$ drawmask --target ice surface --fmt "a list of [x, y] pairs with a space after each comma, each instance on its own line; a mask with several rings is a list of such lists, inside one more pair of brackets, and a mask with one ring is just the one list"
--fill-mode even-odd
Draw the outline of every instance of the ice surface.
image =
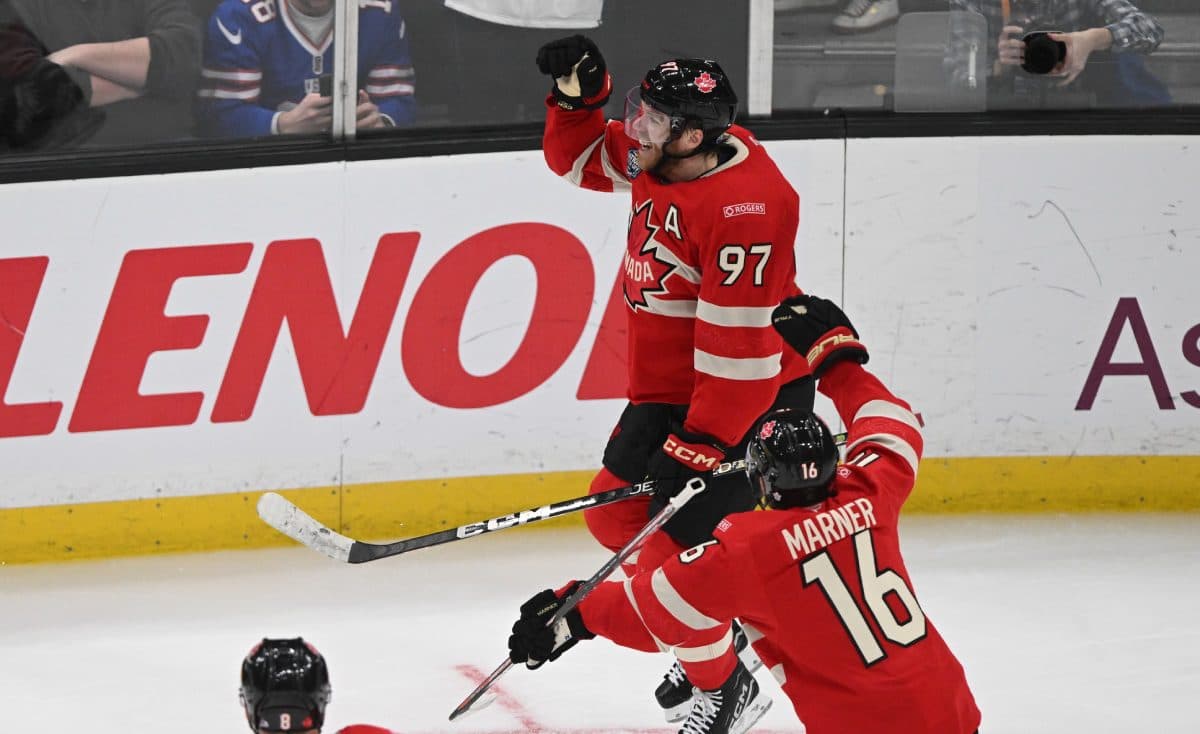
[[[583, 644], [537, 672], [514, 667], [498, 684], [499, 700], [489, 708], [452, 724], [445, 717], [503, 659], [508, 631], [520, 603], [537, 590], [589, 575], [608, 558], [583, 530], [524, 529], [487, 535], [353, 567], [303, 548], [0, 567], [0, 677], [6, 731], [49, 732], [210, 734], [247, 731], [237, 700], [239, 660], [259, 637], [304, 635], [329, 659], [334, 694], [325, 731], [352, 723], [374, 723], [402, 733], [553, 732], [668, 732], [651, 694], [670, 661], [596, 641]], [[964, 664], [984, 717], [983, 734], [1115, 734], [1200, 732], [1200, 716], [1191, 700], [1200, 687], [1200, 516], [1127, 514], [1114, 516], [914, 517], [902, 520], [903, 550], [923, 607]], [[764, 669], [758, 679], [777, 700], [755, 732], [801, 732], [790, 706]]]

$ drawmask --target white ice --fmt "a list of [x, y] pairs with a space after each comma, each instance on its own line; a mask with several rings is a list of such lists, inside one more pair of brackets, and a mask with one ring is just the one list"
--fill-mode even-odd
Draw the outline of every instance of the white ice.
[[[519, 604], [538, 589], [589, 576], [607, 557], [582, 529], [544, 530], [531, 528], [497, 533], [358, 566], [342, 564], [301, 548], [3, 567], [0, 576], [0, 713], [7, 732], [211, 734], [248, 731], [237, 702], [239, 660], [258, 637], [304, 635], [329, 659], [334, 695], [328, 711], [327, 734], [349, 723], [374, 723], [404, 734], [502, 732], [668, 732], [651, 695], [669, 660], [596, 641], [583, 644], [537, 672], [516, 667], [498, 682], [499, 702], [473, 716], [448, 724], [447, 714], [504, 656], [507, 633]], [[1125, 514], [1116, 516], [914, 517], [902, 520], [903, 549], [923, 607], [964, 664], [984, 717], [983, 734], [1168, 734], [1200, 731], [1195, 698], [1200, 680], [1200, 516]], [[791, 707], [764, 670], [759, 681], [775, 695], [775, 706], [756, 731], [802, 732]]]

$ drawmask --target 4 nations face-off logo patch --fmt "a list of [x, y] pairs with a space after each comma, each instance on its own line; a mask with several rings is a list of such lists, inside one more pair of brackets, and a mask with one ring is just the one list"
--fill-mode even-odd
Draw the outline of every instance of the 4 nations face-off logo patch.
[[632, 147], [628, 152], [627, 157], [627, 163], [626, 176], [631, 180], [637, 177], [642, 171], [638, 162], [638, 150]]
[[659, 256], [662, 245], [654, 239], [661, 228], [651, 223], [653, 203], [648, 199], [634, 210], [631, 216], [627, 248], [623, 263], [623, 293], [627, 305], [634, 310], [649, 308], [647, 296], [667, 293], [664, 281], [675, 269], [675, 265]]

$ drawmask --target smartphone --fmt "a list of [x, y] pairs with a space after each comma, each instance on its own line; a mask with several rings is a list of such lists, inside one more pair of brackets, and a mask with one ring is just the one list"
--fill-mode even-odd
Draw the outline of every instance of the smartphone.
[[321, 97], [331, 97], [333, 93], [333, 74], [325, 74], [318, 77], [318, 92]]

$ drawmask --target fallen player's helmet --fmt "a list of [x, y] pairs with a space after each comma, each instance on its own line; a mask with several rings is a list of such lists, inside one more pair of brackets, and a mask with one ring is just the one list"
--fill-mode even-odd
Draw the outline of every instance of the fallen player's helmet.
[[662, 63], [648, 71], [640, 85], [627, 96], [627, 129], [635, 98], [667, 117], [670, 135], [668, 141], [679, 137], [689, 124], [703, 131], [702, 149], [714, 146], [731, 126], [735, 117], [738, 101], [728, 77], [715, 61], [700, 59], [674, 59]]
[[264, 639], [250, 650], [242, 664], [240, 696], [251, 731], [302, 732], [323, 727], [325, 709], [331, 697], [331, 688], [325, 659], [314, 647], [298, 637], [291, 639]]
[[746, 471], [752, 483], [759, 488], [763, 503], [774, 508], [802, 507], [816, 504], [832, 495], [832, 485], [839, 458], [838, 451], [831, 431], [822, 419], [813, 413], [785, 408], [770, 412], [758, 423], [747, 446]]

